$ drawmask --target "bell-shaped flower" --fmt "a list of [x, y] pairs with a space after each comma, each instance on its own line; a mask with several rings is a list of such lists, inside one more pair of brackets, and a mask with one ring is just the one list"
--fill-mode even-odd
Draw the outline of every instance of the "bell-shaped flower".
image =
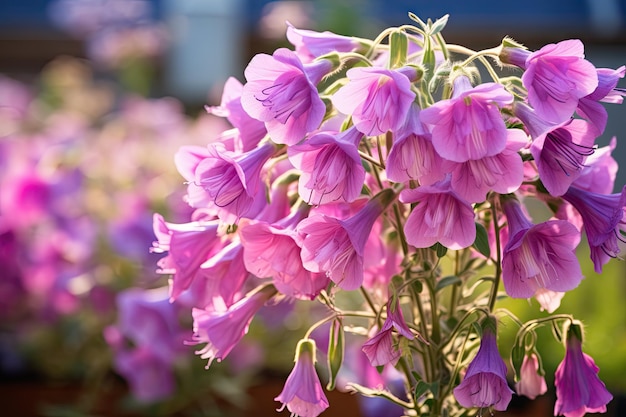
[[338, 90], [332, 97], [332, 103], [343, 114], [350, 115], [357, 129], [366, 135], [373, 136], [396, 130], [403, 125], [409, 109], [415, 98], [415, 94], [411, 88], [411, 83], [417, 76], [417, 71], [411, 67], [405, 67], [395, 70], [376, 67], [356, 67], [348, 70], [346, 74], [349, 82]]
[[157, 241], [153, 243], [152, 252], [158, 253], [169, 252], [167, 256], [158, 261], [159, 270], [157, 272], [163, 274], [173, 274], [170, 286], [170, 297], [172, 301], [178, 298], [181, 293], [189, 287], [200, 271], [200, 266], [213, 254], [220, 250], [222, 246], [220, 238], [217, 233], [219, 226], [219, 221], [199, 221], [182, 224], [167, 223], [160, 214], [153, 214], [153, 226]]
[[297, 54], [303, 62], [309, 62], [325, 54], [341, 52], [352, 52], [359, 51], [366, 52], [367, 45], [361, 40], [357, 38], [336, 34], [328, 31], [320, 32], [303, 29], [298, 29], [288, 22], [286, 36], [288, 40], [294, 47]]
[[583, 225], [587, 238], [595, 271], [600, 274], [603, 266], [612, 258], [616, 258], [620, 251], [619, 242], [626, 242], [626, 185], [620, 193], [608, 194], [600, 194], [595, 192], [582, 190], [572, 185], [563, 196], [579, 213], [583, 221]]
[[508, 138], [506, 147], [501, 153], [491, 156], [460, 162], [444, 161], [444, 170], [451, 173], [451, 188], [464, 200], [471, 203], [477, 203], [485, 201], [488, 192], [493, 191], [502, 194], [512, 193], [519, 188], [522, 183], [524, 176], [523, 162], [518, 152], [522, 148], [529, 142], [525, 133], [519, 129], [507, 129]]
[[264, 222], [251, 222], [243, 225], [238, 229], [244, 250], [244, 263], [247, 270], [251, 273], [261, 278], [272, 277], [274, 286], [283, 294], [296, 298], [312, 300], [328, 285], [328, 278], [325, 274], [312, 272], [303, 267], [300, 255], [301, 249], [297, 242], [298, 236], [295, 230], [296, 223], [306, 214], [306, 210], [295, 210], [293, 214], [284, 220], [271, 224]]
[[274, 400], [281, 402], [283, 406], [277, 411], [282, 411], [286, 406], [293, 416], [310, 417], [316, 417], [329, 407], [328, 401], [325, 395], [320, 381], [315, 369], [316, 355], [316, 345], [314, 339], [301, 339], [296, 347], [295, 364], [285, 383], [284, 388]]
[[418, 105], [414, 104], [410, 108], [403, 126], [394, 132], [394, 141], [387, 157], [386, 166], [387, 178], [395, 182], [403, 183], [412, 180], [417, 180], [422, 185], [430, 185], [444, 178], [446, 173], [443, 169], [444, 161], [434, 149], [432, 144], [431, 135], [426, 126], [421, 123], [419, 116], [420, 112]]
[[355, 215], [342, 220], [319, 213], [310, 216], [299, 223], [296, 230], [301, 237], [301, 256], [303, 267], [312, 272], [323, 272], [343, 290], [353, 290], [359, 288], [363, 282], [364, 272], [364, 249], [373, 225], [389, 204], [396, 197], [392, 189], [386, 189], [374, 197], [361, 209]]
[[193, 323], [193, 339], [187, 344], [206, 344], [203, 348], [194, 352], [204, 359], [208, 359], [207, 370], [215, 358], [218, 362], [225, 358], [247, 332], [250, 324], [256, 313], [276, 294], [276, 290], [271, 284], [257, 288], [224, 311], [210, 310], [196, 308], [192, 309]]
[[321, 60], [308, 64], [303, 64], [295, 53], [285, 48], [280, 48], [275, 51], [273, 55], [259, 54], [252, 58], [244, 72], [247, 83], [244, 85], [241, 100], [242, 107], [250, 116], [264, 122], [272, 140], [276, 143], [291, 145], [299, 143], [308, 133], [317, 130], [324, 117], [326, 108], [318, 93], [316, 86], [326, 74], [332, 70], [333, 64], [326, 60]]
[[234, 135], [235, 143], [234, 150], [238, 152], [246, 152], [256, 147], [267, 133], [264, 123], [248, 115], [241, 104], [241, 97], [243, 90], [243, 84], [234, 77], [229, 77], [224, 86], [220, 106], [206, 107], [207, 112], [216, 116], [225, 117], [232, 125], [236, 131]]
[[588, 413], [603, 413], [607, 411], [606, 406], [613, 398], [611, 394], [598, 376], [599, 369], [592, 357], [582, 352], [582, 329], [580, 323], [571, 323], [567, 331], [565, 356], [555, 372], [556, 401], [553, 415], [563, 415], [567, 417], [581, 417]]
[[472, 246], [476, 236], [476, 229], [474, 221], [475, 214], [471, 205], [460, 197], [451, 187], [450, 180], [446, 179], [429, 186], [423, 186], [413, 189], [404, 189], [400, 194], [400, 201], [404, 203], [417, 203], [409, 215], [404, 226], [404, 230], [407, 243], [418, 248], [428, 248], [438, 242], [447, 248], [455, 250]]
[[609, 194], [613, 192], [615, 181], [619, 167], [617, 161], [613, 158], [612, 153], [615, 149], [616, 145], [616, 137], [613, 137], [608, 145], [603, 147], [597, 148], [593, 154], [586, 159], [585, 164], [579, 175], [572, 184], [577, 188], [602, 194]]
[[487, 156], [492, 156], [502, 152], [507, 144], [507, 129], [503, 118], [500, 112], [500, 108], [513, 102], [513, 96], [501, 84], [493, 83], [484, 83], [473, 88], [467, 76], [458, 76], [454, 81], [453, 94], [451, 98], [439, 101], [420, 112], [420, 119], [426, 124], [432, 126], [432, 142], [435, 149], [440, 156], [448, 160], [456, 162], [464, 162], [471, 159], [480, 159]]
[[[275, 145], [269, 141], [246, 153], [238, 154], [228, 151], [219, 143], [213, 144], [208, 147], [208, 156], [199, 160], [193, 171], [193, 176], [187, 179], [195, 189], [188, 194], [189, 200], [193, 207], [195, 202], [203, 202], [207, 204], [207, 208], [213, 209], [222, 222], [229, 224], [235, 224], [241, 217], [253, 218], [258, 215], [267, 203], [261, 177], [261, 171], [265, 163], [275, 153]], [[185, 150], [181, 149], [177, 155], [177, 161], [180, 165], [183, 161], [191, 159], [184, 156]], [[179, 171], [188, 173], [190, 169], [183, 169], [179, 166]], [[197, 198], [197, 193], [203, 194], [203, 198]]]
[[338, 134], [327, 132], [321, 132], [312, 136], [301, 144], [288, 147], [288, 153], [290, 161], [301, 173], [298, 189], [302, 199], [310, 204], [320, 205], [335, 201], [353, 202], [360, 194], [365, 180], [365, 171], [358, 152], [358, 146], [363, 134], [353, 127]]
[[522, 76], [522, 82], [528, 91], [528, 101], [542, 119], [555, 123], [561, 123], [571, 118], [578, 106], [580, 99], [593, 93], [598, 86], [598, 77], [596, 67], [584, 58], [584, 45], [580, 40], [576, 39], [562, 41], [556, 44], [549, 44], [534, 52], [529, 51], [523, 48], [505, 46], [500, 53], [500, 58], [502, 62], [515, 65], [525, 70]]
[[575, 226], [565, 220], [551, 220], [535, 225], [528, 220], [519, 203], [516, 199], [503, 199], [502, 204], [507, 219], [509, 238], [503, 251], [502, 268], [503, 284], [508, 295], [514, 298], [531, 298], [540, 288], [561, 292], [565, 292], [577, 287], [583, 277], [579, 262], [575, 254], [575, 250], [580, 240], [580, 233]]
[[380, 366], [389, 363], [394, 363], [400, 357], [401, 353], [397, 346], [394, 343], [392, 331], [395, 329], [399, 335], [410, 340], [414, 339], [415, 336], [408, 326], [404, 318], [399, 302], [398, 297], [391, 297], [387, 303], [387, 316], [381, 329], [363, 345], [362, 350], [368, 358], [372, 366]]
[[515, 389], [518, 395], [522, 395], [534, 400], [538, 396], [543, 394], [548, 390], [544, 376], [539, 373], [539, 363], [536, 354], [532, 353], [525, 356], [520, 369], [520, 379], [515, 385]]
[[594, 141], [598, 134], [591, 124], [581, 119], [570, 119], [559, 124], [548, 123], [539, 118], [531, 108], [519, 102], [515, 107], [515, 113], [522, 120], [532, 136], [531, 152], [535, 160], [541, 181], [550, 194], [554, 196], [561, 196], [576, 179], [580, 174], [585, 164], [586, 158], [594, 153]]
[[623, 102], [623, 98], [626, 93], [623, 89], [616, 89], [617, 85], [620, 79], [625, 77], [626, 71], [626, 66], [622, 66], [616, 70], [605, 68], [601, 68], [597, 69], [598, 81], [598, 85], [594, 92], [580, 99], [578, 104], [577, 113], [582, 117], [586, 119], [596, 127], [598, 134], [602, 134], [605, 130], [608, 118], [607, 110], [601, 102], [620, 104]]
[[453, 391], [455, 397], [462, 406], [468, 408], [476, 407], [483, 408], [493, 406], [495, 410], [502, 411], [506, 410], [514, 392], [508, 386], [506, 377], [507, 367], [499, 353], [497, 345], [495, 330], [489, 326], [485, 326], [483, 332], [478, 352], [468, 367], [462, 382]]

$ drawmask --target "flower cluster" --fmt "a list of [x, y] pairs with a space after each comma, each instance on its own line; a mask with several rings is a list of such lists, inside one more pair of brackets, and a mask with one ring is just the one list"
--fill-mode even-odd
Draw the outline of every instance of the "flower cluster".
[[[465, 408], [506, 410], [513, 393], [507, 383], [507, 367], [497, 348], [498, 322], [506, 319], [520, 328], [510, 357], [518, 394], [533, 398], [547, 390], [534, 331], [543, 324], [565, 328], [567, 353], [555, 376], [558, 400], [554, 412], [568, 417], [605, 410], [611, 396], [598, 377], [592, 358], [582, 353], [582, 326], [569, 314], [557, 314], [523, 323], [495, 305], [499, 297], [534, 298], [552, 314], [564, 293], [575, 289], [584, 277], [575, 252], [584, 231], [596, 272], [620, 253], [620, 245], [626, 241], [626, 187], [613, 195], [616, 162], [610, 155], [614, 145], [598, 149], [595, 143], [606, 127], [607, 113], [602, 103], [621, 103], [625, 92], [617, 87], [626, 70], [598, 68], [585, 59], [582, 42], [570, 39], [532, 51], [507, 38], [496, 48], [478, 51], [446, 43], [441, 32], [448, 18], [425, 22], [410, 14], [415, 24], [386, 29], [375, 41], [287, 27], [287, 37], [294, 48], [256, 55], [245, 68], [245, 84], [231, 78], [225, 85], [221, 104], [207, 112], [226, 118], [232, 126], [205, 146], [184, 146], [175, 154], [176, 167], [187, 183], [186, 201], [195, 211], [188, 223], [174, 225], [155, 215], [156, 251], [168, 253], [159, 261], [160, 273], [171, 275], [170, 300], [183, 299], [192, 306], [196, 352], [210, 363], [226, 358], [263, 305], [280, 299], [322, 304], [324, 313], [304, 334], [297, 348], [295, 367], [277, 400], [295, 415], [315, 417], [329, 406], [314, 367], [317, 348], [327, 359], [330, 390], [337, 382], [366, 396], [386, 398], [410, 415], [460, 415]], [[526, 209], [526, 199], [542, 201], [554, 216], [537, 222]], [[329, 339], [315, 341], [316, 329], [330, 324]], [[407, 392], [397, 395], [390, 387], [400, 377]], [[357, 345], [363, 356], [344, 354]], [[486, 71], [489, 81], [482, 81], [479, 70]]]

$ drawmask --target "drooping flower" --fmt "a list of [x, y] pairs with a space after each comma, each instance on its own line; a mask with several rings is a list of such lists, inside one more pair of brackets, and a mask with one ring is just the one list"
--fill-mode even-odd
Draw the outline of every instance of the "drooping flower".
[[462, 382], [453, 391], [455, 397], [462, 406], [468, 408], [476, 407], [483, 408], [492, 406], [499, 411], [506, 410], [514, 392], [508, 386], [506, 377], [507, 369], [505, 364], [499, 353], [496, 340], [495, 325], [493, 330], [490, 325], [483, 326], [483, 332], [478, 352], [468, 367]]
[[359, 288], [363, 281], [364, 249], [373, 225], [376, 220], [396, 196], [392, 189], [386, 189], [373, 198], [355, 215], [347, 219], [342, 220], [322, 214], [314, 214], [303, 220], [297, 227], [297, 231], [301, 236], [301, 257], [303, 266], [311, 272], [323, 272], [343, 290], [353, 290]]
[[309, 62], [317, 58], [326, 54], [340, 52], [352, 52], [364, 49], [365, 46], [363, 42], [357, 38], [336, 34], [329, 31], [319, 32], [303, 29], [298, 29], [288, 22], [286, 36], [288, 40], [294, 47], [295, 51], [303, 62]]
[[585, 164], [579, 175], [572, 184], [577, 188], [602, 194], [611, 194], [613, 191], [618, 170], [618, 162], [612, 157], [612, 153], [615, 149], [616, 145], [616, 137], [614, 136], [610, 141], [609, 145], [596, 149], [594, 153], [586, 159]]
[[443, 169], [444, 161], [434, 149], [430, 133], [420, 120], [420, 111], [417, 105], [413, 104], [410, 108], [403, 126], [394, 132], [394, 141], [387, 157], [386, 170], [387, 178], [393, 181], [401, 183], [416, 179], [422, 185], [430, 185], [444, 178], [446, 173]]
[[323, 132], [313, 135], [301, 144], [292, 146], [287, 149], [290, 161], [301, 173], [298, 190], [301, 198], [310, 204], [321, 205], [329, 202], [338, 201], [352, 202], [359, 196], [365, 180], [365, 171], [358, 152], [358, 146], [363, 134], [353, 127], [338, 134]]
[[333, 64], [326, 60], [321, 60], [308, 64], [303, 64], [295, 53], [285, 48], [280, 48], [275, 51], [273, 55], [259, 54], [252, 58], [244, 72], [247, 82], [243, 88], [241, 103], [245, 111], [254, 118], [264, 122], [271, 138], [275, 143], [293, 145], [301, 141], [306, 134], [317, 129], [322, 121], [326, 110], [325, 106], [318, 93], [316, 86], [321, 80], [332, 68]]
[[211, 144], [208, 148], [207, 156], [203, 158], [199, 155], [191, 155], [188, 148], [180, 149], [176, 156], [177, 167], [183, 176], [190, 182], [188, 190], [188, 200], [193, 207], [202, 208], [201, 204], [207, 204], [206, 208], [212, 209], [221, 220], [228, 224], [233, 224], [243, 217], [252, 218], [260, 213], [266, 203], [265, 195], [260, 173], [265, 163], [275, 152], [275, 146], [269, 141], [248, 152], [239, 155], [226, 150], [220, 143]]
[[502, 204], [508, 222], [509, 238], [503, 251], [502, 268], [503, 281], [507, 294], [514, 298], [531, 298], [540, 288], [561, 292], [565, 292], [577, 287], [583, 277], [579, 262], [576, 257], [575, 250], [580, 240], [580, 232], [570, 223], [563, 220], [551, 220], [534, 225], [530, 222], [523, 212], [520, 203], [514, 199], [505, 199]]
[[217, 116], [224, 117], [231, 123], [236, 131], [234, 135], [235, 139], [235, 151], [240, 152], [246, 152], [256, 147], [261, 140], [266, 135], [267, 131], [263, 122], [251, 117], [243, 108], [241, 101], [243, 86], [240, 81], [231, 76], [224, 85], [220, 106], [208, 107], [206, 109], [209, 113]]
[[449, 249], [459, 249], [471, 246], [475, 239], [476, 231], [474, 220], [475, 215], [472, 206], [457, 195], [451, 187], [450, 180], [446, 179], [429, 186], [423, 186], [413, 189], [405, 189], [400, 194], [400, 201], [404, 203], [418, 203], [409, 215], [404, 226], [407, 243], [419, 248], [427, 248], [438, 242]]
[[582, 327], [580, 323], [575, 322], [570, 324], [567, 331], [565, 356], [555, 372], [556, 401], [553, 415], [563, 415], [567, 417], [581, 417], [588, 413], [603, 413], [607, 411], [606, 406], [613, 398], [598, 375], [599, 369], [592, 357], [582, 352]]
[[619, 104], [623, 103], [623, 98], [626, 93], [623, 89], [617, 89], [616, 87], [620, 79], [624, 77], [626, 73], [626, 66], [622, 66], [616, 70], [605, 68], [601, 68], [597, 69], [598, 85], [596, 89], [590, 94], [580, 99], [578, 104], [577, 113], [595, 126], [599, 134], [603, 133], [606, 127], [608, 116], [606, 108], [600, 102]]
[[274, 400], [281, 402], [283, 406], [277, 411], [281, 411], [286, 407], [294, 415], [305, 417], [316, 417], [329, 407], [328, 401], [325, 395], [318, 376], [315, 369], [316, 355], [316, 345], [314, 339], [301, 339], [296, 347], [295, 366], [286, 381], [283, 390]]
[[298, 236], [295, 230], [295, 224], [306, 214], [306, 210], [296, 210], [293, 214], [284, 220], [271, 224], [264, 222], [257, 222], [246, 224], [239, 228], [239, 233], [244, 249], [244, 264], [249, 272], [261, 278], [272, 277], [274, 286], [283, 294], [297, 298], [311, 300], [315, 298], [328, 284], [328, 278], [325, 274], [312, 272], [303, 267], [300, 255], [301, 247], [297, 244]]
[[593, 146], [597, 133], [591, 124], [581, 119], [570, 119], [559, 124], [548, 123], [539, 118], [531, 108], [519, 102], [515, 107], [515, 113], [522, 120], [532, 136], [531, 152], [535, 160], [541, 181], [552, 196], [561, 196], [581, 173], [587, 157], [593, 154], [594, 150]]
[[535, 399], [538, 396], [543, 394], [547, 391], [547, 387], [545, 379], [539, 372], [539, 363], [536, 354], [532, 353], [528, 355], [525, 355], [520, 371], [520, 378], [515, 387], [517, 394], [525, 396], [531, 399]]
[[417, 71], [409, 66], [394, 70], [376, 67], [356, 67], [348, 70], [346, 74], [349, 82], [336, 92], [332, 97], [333, 104], [340, 112], [351, 116], [355, 126], [360, 132], [370, 136], [379, 135], [389, 131], [396, 131], [404, 122], [410, 107], [415, 97], [415, 93], [411, 89], [411, 83], [417, 76]]
[[500, 153], [492, 156], [488, 156], [478, 159], [472, 159], [462, 162], [444, 161], [443, 169], [451, 173], [451, 188], [464, 200], [471, 203], [477, 203], [485, 201], [487, 192], [494, 191], [501, 194], [508, 194], [518, 189], [522, 183], [524, 174], [523, 162], [518, 152], [522, 148], [529, 142], [525, 133], [519, 129], [507, 129], [508, 140], [505, 149]]
[[467, 76], [458, 76], [454, 81], [453, 94], [450, 99], [442, 100], [421, 111], [420, 117], [423, 122], [432, 126], [432, 142], [435, 149], [440, 156], [450, 161], [459, 162], [496, 155], [504, 150], [507, 140], [507, 129], [500, 111], [500, 107], [513, 103], [513, 96], [501, 84], [493, 83], [484, 83], [473, 88]]
[[225, 358], [247, 332], [251, 321], [262, 306], [276, 294], [276, 289], [269, 284], [256, 289], [224, 311], [207, 310], [196, 308], [192, 309], [193, 323], [193, 337], [189, 344], [206, 344], [203, 348], [194, 352], [204, 359], [208, 359], [207, 369], [214, 359], [220, 361]]
[[620, 253], [619, 241], [626, 242], [626, 185], [620, 193], [608, 194], [601, 194], [590, 191], [586, 191], [573, 186], [562, 196], [566, 201], [573, 205], [582, 217], [583, 225], [591, 252], [590, 256], [594, 264], [594, 268], [597, 273], [601, 273], [603, 265]]
[[595, 66], [584, 58], [584, 45], [579, 39], [572, 39], [553, 44], [549, 44], [534, 52], [518, 47], [503, 47], [499, 57], [502, 62], [515, 65], [525, 70], [521, 81], [528, 91], [528, 101], [542, 119], [558, 124], [570, 119], [578, 106], [580, 99], [593, 93], [598, 86], [598, 76]]
[[169, 252], [167, 256], [158, 262], [159, 269], [157, 272], [163, 274], [173, 274], [170, 286], [170, 297], [173, 302], [182, 292], [187, 289], [200, 271], [200, 267], [209, 257], [220, 249], [222, 245], [217, 234], [219, 221], [200, 221], [183, 224], [175, 224], [166, 222], [160, 214], [153, 214], [153, 226], [157, 241], [153, 243], [152, 251], [158, 253]]
[[362, 350], [367, 356], [372, 366], [379, 366], [394, 362], [400, 357], [401, 353], [399, 349], [393, 343], [393, 338], [392, 331], [395, 329], [401, 336], [411, 340], [415, 337], [405, 322], [399, 302], [398, 297], [391, 297], [387, 303], [387, 316], [381, 329], [363, 345]]

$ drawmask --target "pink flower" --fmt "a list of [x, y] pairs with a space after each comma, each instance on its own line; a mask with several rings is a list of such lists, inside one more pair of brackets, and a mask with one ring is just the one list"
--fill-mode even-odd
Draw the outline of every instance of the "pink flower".
[[472, 88], [469, 79], [465, 76], [459, 76], [454, 81], [454, 89], [453, 96], [449, 99], [440, 101], [421, 111], [420, 117], [423, 122], [432, 126], [432, 142], [435, 149], [440, 156], [450, 161], [459, 162], [496, 155], [504, 150], [507, 140], [507, 129], [500, 111], [500, 107], [513, 103], [513, 97], [502, 85], [494, 83], [486, 83]]
[[622, 189], [621, 193], [603, 194], [583, 190], [573, 186], [562, 196], [565, 200], [574, 206], [581, 216], [591, 253], [591, 258], [594, 263], [594, 268], [597, 273], [601, 273], [603, 265], [611, 258], [617, 257], [620, 251], [619, 241], [626, 241], [624, 234], [626, 230], [626, 186]]
[[[400, 357], [401, 353], [397, 347], [393, 343], [392, 329], [394, 329], [402, 336], [410, 340], [414, 339], [414, 335], [406, 323], [397, 297], [391, 297], [387, 303], [387, 316], [381, 330], [366, 342], [363, 345], [362, 350], [367, 356], [372, 366], [380, 366], [395, 361]], [[395, 299], [395, 303], [391, 300]]]
[[596, 149], [594, 153], [586, 159], [585, 164], [578, 177], [571, 184], [577, 188], [602, 194], [609, 194], [613, 191], [618, 169], [618, 163], [611, 155], [616, 146], [616, 137], [613, 137], [608, 146], [606, 146]]
[[202, 207], [197, 203], [205, 203], [207, 208], [214, 210], [222, 222], [233, 224], [243, 217], [252, 218], [259, 214], [266, 204], [264, 189], [261, 178], [261, 171], [266, 161], [273, 156], [276, 147], [270, 141], [244, 154], [236, 154], [227, 150], [219, 143], [210, 145], [206, 157], [200, 159], [201, 155], [190, 155], [187, 148], [181, 149], [177, 155], [177, 165], [179, 170], [187, 180], [191, 182], [188, 195], [190, 203], [195, 207]]
[[193, 323], [193, 340], [188, 344], [197, 344], [206, 343], [205, 347], [195, 352], [204, 359], [208, 359], [207, 370], [215, 358], [219, 361], [225, 358], [247, 332], [252, 320], [260, 308], [276, 294], [276, 290], [271, 286], [264, 286], [256, 289], [224, 311], [211, 311], [196, 308], [192, 309]]
[[620, 79], [624, 77], [626, 73], [626, 66], [622, 66], [616, 70], [605, 68], [601, 68], [597, 69], [598, 85], [594, 92], [580, 99], [578, 105], [577, 112], [594, 125], [600, 134], [605, 130], [608, 117], [607, 111], [601, 102], [620, 104], [623, 102], [623, 98], [626, 93], [623, 89], [617, 89], [616, 87]]
[[301, 339], [296, 348], [295, 365], [286, 382], [282, 391], [275, 399], [283, 404], [278, 411], [282, 411], [286, 407], [293, 415], [297, 415], [303, 417], [316, 417], [329, 407], [328, 401], [325, 395], [318, 376], [315, 369], [316, 355], [315, 356], [316, 345], [314, 339]]
[[557, 309], [559, 308], [561, 301], [565, 294], [564, 292], [560, 292], [544, 289], [546, 288], [539, 288], [534, 295], [535, 298], [539, 303], [541, 307], [541, 311], [546, 311], [551, 314]]
[[537, 117], [536, 113], [526, 105], [519, 103], [515, 105], [515, 113], [525, 124], [533, 138], [531, 146], [531, 152], [536, 162], [540, 180], [552, 196], [561, 196], [580, 174], [584, 166], [586, 158], [594, 152], [594, 143], [597, 133], [593, 126], [584, 120], [576, 119], [570, 119], [559, 124], [548, 123]]
[[355, 215], [345, 220], [341, 220], [321, 214], [315, 214], [300, 222], [296, 230], [301, 236], [301, 256], [303, 267], [312, 272], [323, 272], [343, 290], [353, 290], [359, 288], [363, 282], [364, 254], [364, 249], [374, 222], [395, 196], [391, 189], [387, 189], [373, 198]]
[[153, 243], [152, 251], [157, 253], [170, 252], [167, 256], [158, 262], [159, 269], [157, 272], [163, 274], [174, 274], [170, 286], [170, 298], [172, 302], [185, 290], [189, 287], [200, 271], [200, 267], [208, 258], [222, 247], [220, 239], [217, 235], [219, 221], [202, 221], [183, 224], [175, 224], [166, 222], [160, 214], [153, 214], [153, 226], [157, 241]]
[[310, 204], [320, 205], [339, 200], [352, 203], [360, 194], [365, 180], [365, 171], [358, 152], [358, 144], [364, 135], [353, 127], [346, 131], [335, 135], [328, 132], [322, 132], [314, 135], [301, 144], [292, 146], [288, 148], [289, 159], [296, 168], [301, 171], [298, 190], [301, 197]]
[[507, 294], [514, 298], [528, 298], [533, 296], [537, 290], [543, 288], [554, 291], [563, 292], [568, 291], [578, 286], [583, 277], [579, 262], [576, 257], [575, 250], [580, 240], [580, 232], [570, 223], [563, 220], [552, 220], [534, 225], [527, 219], [518, 201], [513, 199], [506, 199], [502, 204], [508, 223], [509, 233], [509, 239], [503, 251], [502, 268], [503, 281]]
[[257, 54], [250, 62], [244, 72], [247, 82], [243, 88], [241, 103], [245, 111], [254, 118], [264, 122], [271, 138], [275, 143], [293, 145], [301, 141], [306, 134], [317, 129], [322, 121], [326, 111], [326, 107], [319, 96], [316, 86], [321, 80], [332, 68], [332, 63], [326, 60], [322, 60], [309, 64], [303, 64], [295, 53], [285, 48], [281, 48], [276, 50], [272, 56], [265, 54]]
[[520, 378], [515, 387], [518, 395], [523, 395], [531, 399], [534, 399], [538, 396], [543, 394], [547, 391], [547, 387], [545, 379], [542, 375], [539, 374], [539, 365], [537, 356], [533, 353], [525, 356], [520, 371]]
[[296, 28], [287, 21], [288, 26], [286, 36], [289, 42], [295, 47], [295, 51], [302, 60], [308, 62], [312, 61], [316, 58], [326, 54], [340, 52], [352, 52], [360, 49], [364, 49], [364, 45], [356, 38], [336, 34], [328, 31], [320, 32]]
[[335, 107], [341, 112], [351, 116], [356, 128], [366, 135], [379, 135], [388, 131], [396, 131], [404, 122], [410, 107], [415, 97], [415, 93], [411, 89], [411, 83], [417, 75], [415, 68], [406, 67], [395, 70], [373, 67], [356, 67], [348, 70], [347, 75], [349, 82], [333, 95], [332, 100]]
[[507, 129], [508, 140], [506, 148], [500, 153], [492, 156], [488, 156], [478, 159], [472, 159], [461, 163], [449, 161], [444, 161], [444, 170], [451, 172], [451, 188], [464, 200], [471, 203], [477, 203], [485, 201], [487, 192], [494, 191], [501, 194], [511, 193], [519, 188], [522, 183], [524, 174], [523, 162], [518, 152], [528, 141], [526, 134], [521, 129]]
[[284, 221], [271, 224], [263, 222], [248, 223], [239, 228], [239, 232], [244, 250], [244, 261], [247, 271], [259, 277], [272, 277], [274, 285], [282, 294], [302, 299], [313, 300], [328, 284], [328, 279], [324, 274], [311, 272], [303, 267], [300, 255], [301, 247], [297, 244], [298, 236], [293, 227], [303, 214], [298, 211]]
[[574, 39], [546, 45], [536, 52], [531, 52], [520, 48], [504, 47], [499, 58], [505, 63], [513, 64], [525, 70], [521, 81], [528, 91], [528, 101], [542, 119], [555, 123], [561, 123], [571, 118], [579, 104], [580, 99], [593, 93], [598, 86], [598, 77], [596, 69], [591, 63], [584, 58], [584, 45], [580, 40]]
[[483, 408], [492, 406], [499, 411], [505, 411], [512, 397], [512, 390], [508, 387], [506, 376], [507, 368], [498, 351], [495, 332], [489, 326], [485, 326], [478, 352], [470, 364], [461, 384], [454, 389], [454, 396], [461, 405], [466, 408], [477, 407]]
[[444, 180], [430, 186], [422, 186], [415, 189], [404, 189], [400, 195], [400, 201], [404, 203], [418, 203], [409, 215], [404, 226], [407, 243], [419, 248], [427, 248], [438, 242], [450, 249], [459, 249], [471, 246], [475, 240], [476, 232], [474, 220], [475, 215], [472, 206], [455, 193], [451, 188], [450, 180]]
[[207, 112], [217, 116], [224, 117], [232, 124], [236, 131], [235, 138], [236, 145], [234, 150], [238, 152], [246, 152], [256, 147], [261, 140], [267, 133], [264, 123], [248, 115], [243, 108], [241, 101], [243, 86], [240, 81], [233, 77], [231, 77], [225, 82], [220, 106], [216, 107], [206, 107]]
[[443, 167], [444, 160], [436, 153], [432, 144], [431, 135], [427, 128], [423, 125], [419, 118], [420, 111], [415, 103], [410, 108], [403, 126], [394, 132], [394, 141], [387, 158], [386, 169], [387, 176], [390, 180], [401, 183], [416, 179], [422, 185], [430, 185], [444, 178], [445, 174]]
[[554, 415], [563, 415], [567, 417], [581, 417], [588, 413], [603, 413], [607, 411], [606, 406], [613, 398], [598, 376], [599, 369], [592, 358], [582, 351], [582, 332], [581, 325], [577, 323], [572, 323], [567, 332], [565, 357], [558, 367], [555, 373], [556, 401], [554, 411]]

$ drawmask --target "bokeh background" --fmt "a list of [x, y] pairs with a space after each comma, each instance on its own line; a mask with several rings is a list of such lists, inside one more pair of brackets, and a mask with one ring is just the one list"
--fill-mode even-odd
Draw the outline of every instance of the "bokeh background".
[[[244, 81], [243, 70], [252, 55], [286, 45], [285, 21], [301, 28], [331, 31], [346, 35], [374, 37], [385, 27], [409, 23], [408, 10], [427, 20], [450, 14], [445, 40], [476, 49], [496, 46], [507, 35], [533, 49], [571, 37], [585, 42], [587, 58], [598, 67], [616, 68], [626, 63], [626, 0], [527, 0], [522, 3], [487, 0], [462, 2], [450, 0], [343, 0], [276, 1], [258, 0], [3, 0], [0, 4], [0, 284], [0, 399], [14, 415], [232, 415], [252, 409], [273, 415], [273, 398], [280, 390], [269, 383], [289, 370], [294, 340], [268, 324], [255, 324], [251, 330], [252, 340], [229, 364], [213, 366], [209, 377], [189, 346], [167, 351], [176, 359], [163, 364], [172, 374], [143, 376], [172, 381], [164, 401], [137, 400], [137, 387], [146, 381], [131, 381], [132, 368], [143, 360], [134, 352], [125, 366], [119, 355], [144, 349], [136, 327], [125, 322], [122, 296], [157, 312], [155, 317], [173, 317], [172, 341], [189, 334], [189, 320], [173, 307], [162, 307], [163, 295], [155, 293], [167, 282], [155, 273], [158, 256], [150, 253], [152, 212], [161, 212], [171, 221], [184, 222], [189, 210], [180, 201], [185, 186], [173, 166], [173, 154], [181, 145], [204, 144], [226, 128], [222, 120], [205, 114], [204, 105], [219, 105], [223, 84], [230, 75]], [[580, 254], [586, 278], [578, 289], [565, 297], [560, 311], [573, 313], [587, 325], [585, 351], [595, 358], [604, 380], [615, 395], [609, 414], [625, 416], [626, 365], [626, 265], [622, 260], [609, 263], [601, 276], [594, 273], [582, 244]], [[621, 167], [626, 167], [626, 106], [608, 105], [609, 124], [598, 143], [601, 147], [617, 136], [616, 158]], [[564, 352], [547, 329], [540, 342], [549, 381]], [[357, 415], [355, 397], [337, 394], [327, 415]], [[514, 400], [512, 415], [550, 415], [553, 392], [540, 401], [541, 411], [527, 411], [528, 404]], [[522, 300], [505, 304], [523, 318], [533, 318], [537, 308]], [[616, 192], [626, 183], [625, 168], [617, 173]], [[503, 352], [514, 329], [503, 329]], [[154, 290], [150, 295], [128, 292], [132, 290]], [[154, 355], [150, 347], [140, 354]]]

